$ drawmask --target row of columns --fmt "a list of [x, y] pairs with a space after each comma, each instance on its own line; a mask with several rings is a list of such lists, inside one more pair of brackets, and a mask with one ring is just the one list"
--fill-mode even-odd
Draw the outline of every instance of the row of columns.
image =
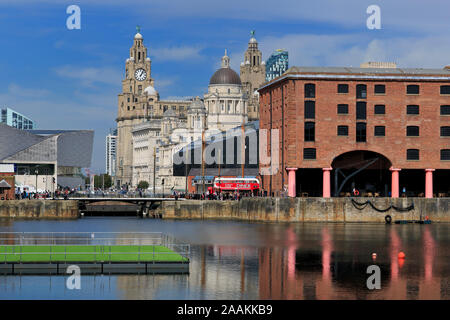
[[[391, 198], [399, 198], [399, 173], [401, 169], [390, 167], [391, 175]], [[323, 197], [327, 198], [331, 197], [331, 172], [332, 168], [323, 168]], [[287, 168], [288, 174], [288, 193], [289, 197], [296, 197], [296, 172], [297, 168]], [[436, 169], [425, 169], [426, 174], [425, 189], [425, 198], [433, 198], [433, 173]]]

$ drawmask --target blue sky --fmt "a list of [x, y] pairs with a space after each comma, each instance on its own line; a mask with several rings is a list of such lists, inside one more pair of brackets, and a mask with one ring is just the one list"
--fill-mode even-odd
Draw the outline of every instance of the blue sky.
[[[136, 25], [140, 25], [145, 44], [152, 59], [152, 75], [155, 79], [155, 86], [162, 98], [203, 95], [206, 91], [209, 79], [219, 64], [226, 47], [230, 56], [232, 66], [237, 72], [252, 29], [256, 30], [256, 36], [265, 60], [275, 49], [284, 48], [289, 51], [290, 65], [313, 66], [356, 66], [365, 61], [394, 61], [401, 67], [441, 68], [450, 64], [450, 20], [448, 16], [450, 5], [449, 1], [427, 0], [317, 0], [313, 1], [295, 0], [262, 1], [252, 0], [200, 0], [72, 1], [0, 0], [0, 107], [8, 106], [34, 119], [40, 129], [95, 129], [94, 153], [92, 167], [97, 174], [104, 171], [105, 136], [109, 128], [114, 127], [117, 108], [117, 95], [120, 91], [125, 62], [136, 30]], [[81, 7], [81, 30], [67, 30], [66, 25], [66, 9], [71, 3]], [[367, 6], [377, 4], [381, 9], [381, 30], [370, 30], [366, 28]]]

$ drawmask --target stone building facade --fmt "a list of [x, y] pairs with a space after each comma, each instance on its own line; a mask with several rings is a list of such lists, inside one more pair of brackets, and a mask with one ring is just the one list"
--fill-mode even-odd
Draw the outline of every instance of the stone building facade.
[[129, 58], [126, 59], [125, 68], [125, 78], [122, 82], [122, 91], [118, 96], [118, 115], [116, 120], [118, 132], [117, 144], [116, 177], [116, 185], [121, 186], [128, 186], [132, 184], [133, 176], [133, 156], [132, 135], [133, 127], [151, 119], [161, 119], [165, 111], [172, 110], [182, 119], [186, 117], [186, 110], [191, 101], [187, 100], [160, 100], [159, 94], [156, 90], [154, 80], [151, 76], [151, 60], [148, 56], [147, 49], [144, 44], [142, 35], [138, 32], [134, 37], [133, 45], [130, 49]]
[[266, 70], [265, 61], [262, 60], [262, 54], [258, 47], [258, 43], [254, 36], [254, 31], [252, 31], [252, 36], [248, 43], [248, 47], [244, 55], [244, 60], [240, 66], [240, 76], [244, 90], [248, 98], [248, 112], [247, 112], [249, 121], [258, 120], [259, 118], [259, 96], [257, 89], [263, 85], [265, 81], [265, 76]]
[[252, 35], [245, 56], [245, 62], [241, 69], [241, 77], [230, 68], [230, 59], [225, 51], [221, 66], [211, 77], [208, 88], [202, 99], [198, 97], [190, 100], [160, 100], [159, 94], [155, 88], [155, 82], [151, 76], [151, 62], [141, 34], [136, 33], [130, 55], [125, 64], [125, 78], [122, 82], [122, 91], [119, 95], [117, 125], [118, 131], [117, 154], [116, 185], [136, 187], [140, 180], [148, 181], [150, 190], [154, 188], [156, 193], [173, 189], [184, 190], [186, 186], [186, 178], [173, 176], [173, 155], [187, 144], [202, 138], [202, 133], [208, 129], [223, 132], [247, 123], [249, 119], [258, 119], [259, 113], [257, 88], [264, 82], [265, 69], [256, 39]]

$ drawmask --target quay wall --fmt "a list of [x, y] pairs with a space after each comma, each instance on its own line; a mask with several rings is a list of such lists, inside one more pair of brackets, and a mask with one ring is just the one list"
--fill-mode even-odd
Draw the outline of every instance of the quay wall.
[[4, 200], [0, 201], [0, 218], [10, 218], [53, 219], [74, 219], [79, 218], [78, 201], [70, 200], [42, 200], [34, 199], [32, 200]]
[[369, 205], [359, 211], [360, 206], [353, 204], [351, 198], [245, 198], [238, 201], [192, 200], [164, 202], [156, 209], [156, 213], [161, 215], [165, 219], [221, 219], [251, 221], [280, 222], [379, 222], [385, 223], [385, 216], [390, 215], [393, 222], [399, 220], [424, 220], [427, 215], [432, 222], [450, 222], [450, 198], [436, 198], [432, 199], [420, 198], [354, 198], [359, 203], [363, 203], [369, 200], [375, 208], [383, 210], [393, 205], [398, 208], [407, 208], [413, 204], [415, 208], [409, 211], [397, 211], [393, 208], [386, 212], [378, 212]]

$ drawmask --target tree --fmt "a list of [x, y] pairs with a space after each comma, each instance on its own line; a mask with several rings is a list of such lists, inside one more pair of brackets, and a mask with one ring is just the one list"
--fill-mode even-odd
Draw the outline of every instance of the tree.
[[[103, 175], [95, 175], [94, 180], [94, 187], [97, 188], [102, 188], [103, 186], [103, 181], [105, 189], [111, 187], [112, 185], [112, 179], [110, 175], [106, 174], [101, 174]], [[104, 177], [104, 182], [103, 180]]]
[[140, 181], [138, 184], [138, 188], [143, 189], [147, 189], [149, 187], [149, 183], [146, 181]]

